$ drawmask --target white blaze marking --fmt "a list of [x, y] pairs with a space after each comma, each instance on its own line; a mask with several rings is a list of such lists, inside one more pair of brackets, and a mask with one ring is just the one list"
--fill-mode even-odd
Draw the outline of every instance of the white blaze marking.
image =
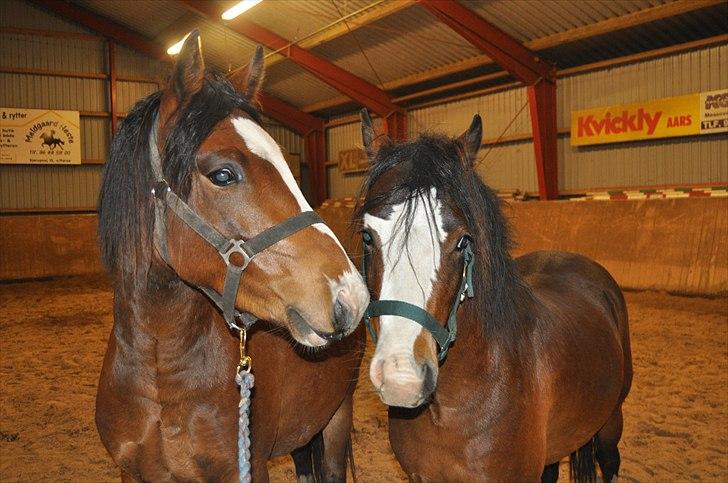
[[[412, 225], [408, 236], [405, 240], [406, 233], [400, 217], [404, 216], [405, 203], [394, 205], [389, 220], [365, 214], [363, 219], [365, 226], [378, 234], [382, 248], [383, 270], [380, 300], [400, 300], [416, 305], [424, 309], [431, 295], [437, 269], [440, 265], [441, 245], [446, 237], [442, 219], [441, 208], [436, 189], [431, 188], [430, 193], [414, 200]], [[381, 316], [379, 333], [375, 356], [381, 358], [390, 355], [397, 357], [411, 356], [415, 340], [423, 329], [420, 325], [408, 319], [396, 316]]]
[[[244, 141], [249, 150], [261, 158], [271, 163], [276, 169], [298, 203], [301, 212], [313, 210], [306, 200], [297, 184], [283, 155], [278, 144], [265, 130], [252, 120], [245, 118], [233, 118], [232, 123], [234, 128]], [[322, 223], [312, 225], [321, 232], [331, 237], [346, 256], [346, 252], [336, 236], [328, 226]], [[355, 270], [350, 261], [350, 268]]]

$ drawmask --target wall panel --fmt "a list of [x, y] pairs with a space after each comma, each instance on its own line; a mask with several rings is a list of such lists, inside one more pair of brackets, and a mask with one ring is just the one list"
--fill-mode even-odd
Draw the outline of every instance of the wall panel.
[[[690, 185], [728, 182], [728, 134], [698, 136], [573, 148], [569, 145], [569, 135], [561, 134], [558, 141], [559, 171], [559, 186], [560, 190], [583, 191], [596, 188], [666, 185]], [[724, 88], [728, 87], [728, 44], [558, 79], [558, 126], [561, 131], [570, 129], [570, 111], [599, 106], [634, 102]], [[525, 88], [515, 88], [497, 93], [410, 110], [408, 114], [410, 137], [422, 131], [440, 132], [452, 136], [459, 135], [466, 129], [475, 113], [482, 115], [486, 142], [497, 138], [505, 131], [505, 137], [516, 135], [531, 136], [530, 116]], [[527, 140], [502, 143], [494, 147], [486, 146], [480, 151], [480, 158], [487, 157], [479, 163], [478, 172], [494, 189], [538, 192], [532, 141]], [[330, 161], [338, 162], [338, 151], [360, 145], [359, 123], [328, 128], [327, 148]], [[358, 190], [363, 175], [341, 175], [335, 166], [329, 168], [329, 194], [332, 198], [353, 196]]]
[[[34, 74], [18, 74], [0, 73], [0, 106], [45, 109], [58, 109], [105, 113], [109, 112], [108, 51], [104, 38], [81, 39], [0, 33], [0, 67], [99, 75], [103, 78], [83, 78]], [[96, 206], [102, 166], [97, 164], [74, 166], [0, 165], [0, 210], [45, 210], [92, 209]], [[14, 0], [2, 0], [0, 4], [0, 26], [41, 30], [83, 33], [89, 32], [28, 4]], [[110, 117], [82, 115], [80, 119], [81, 156], [83, 161], [102, 162], [107, 158], [111, 138]], [[165, 77], [168, 66], [156, 60], [148, 58], [132, 50], [117, 45], [116, 54], [117, 75], [156, 79]], [[125, 113], [141, 98], [157, 90], [157, 83], [118, 81], [116, 113]]]
[[134, 105], [140, 100], [158, 90], [157, 84], [139, 82], [117, 81], [117, 100], [116, 113], [126, 113], [131, 110]]
[[[597, 187], [636, 186], [717, 183], [728, 181], [728, 135], [721, 134], [612, 144], [571, 148], [568, 136], [559, 139], [559, 154], [560, 190], [578, 190]], [[570, 111], [614, 104], [622, 104], [720, 89], [728, 87], [727, 65], [728, 61], [728, 45], [717, 46], [604, 70], [563, 78], [558, 81], [558, 122], [560, 128], [570, 128]]]
[[51, 211], [75, 208], [86, 210], [95, 208], [97, 201], [102, 166], [98, 165], [63, 166], [35, 165], [3, 165], [0, 170], [0, 210], [34, 209]]
[[482, 96], [411, 110], [408, 117], [409, 135], [413, 136], [420, 132], [429, 131], [455, 136], [459, 135], [466, 130], [475, 114], [479, 113], [483, 119], [484, 139], [494, 139], [501, 135], [508, 125], [512, 122], [505, 135], [516, 133], [525, 134], [531, 134], [530, 115], [527, 105], [527, 92], [525, 88], [516, 88], [509, 90]]
[[88, 111], [107, 111], [107, 92], [106, 81], [102, 79], [88, 79], [21, 74], [10, 74], [0, 73], [0, 102], [3, 106], [45, 109], [58, 109]]
[[[361, 136], [361, 125], [358, 121], [357, 123], [346, 124], [329, 128], [326, 133], [327, 159], [329, 163], [338, 163], [339, 155], [340, 151], [353, 149], [362, 147]], [[338, 165], [331, 165], [327, 167], [328, 196], [331, 198], [338, 198], [350, 196], [355, 196], [359, 191], [362, 181], [364, 177], [364, 173], [357, 173], [347, 174], [341, 173], [338, 169]], [[380, 119], [376, 119], [374, 123], [377, 132], [382, 132], [382, 124]]]

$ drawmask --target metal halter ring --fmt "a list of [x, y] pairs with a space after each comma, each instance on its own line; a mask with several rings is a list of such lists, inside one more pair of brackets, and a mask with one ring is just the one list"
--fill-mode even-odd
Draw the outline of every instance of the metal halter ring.
[[166, 193], [172, 191], [166, 180], [160, 180], [155, 183], [151, 191], [152, 195], [158, 198], [162, 199]]
[[[244, 270], [248, 265], [252, 258], [244, 249], [245, 241], [237, 239], [239, 240], [230, 240], [231, 246], [224, 252], [219, 252], [227, 265], [231, 265], [231, 264]], [[234, 254], [238, 254], [242, 257], [242, 261], [237, 258]]]

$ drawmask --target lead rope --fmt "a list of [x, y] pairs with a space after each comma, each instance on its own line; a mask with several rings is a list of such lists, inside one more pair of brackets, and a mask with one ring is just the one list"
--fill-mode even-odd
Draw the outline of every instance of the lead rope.
[[238, 428], [238, 451], [239, 483], [250, 483], [252, 478], [251, 475], [251, 463], [249, 419], [251, 390], [254, 385], [254, 376], [251, 372], [252, 366], [252, 358], [246, 354], [247, 330], [243, 328], [239, 330], [239, 342], [240, 360], [236, 372], [235, 381], [240, 389], [240, 394]]

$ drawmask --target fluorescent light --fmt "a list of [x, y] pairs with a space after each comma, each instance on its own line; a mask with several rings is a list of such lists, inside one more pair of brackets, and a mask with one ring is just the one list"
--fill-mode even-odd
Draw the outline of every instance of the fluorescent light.
[[239, 2], [229, 9], [222, 13], [221, 17], [225, 20], [231, 20], [235, 18], [251, 8], [261, 2], [263, 0], [244, 0]]
[[172, 55], [176, 55], [180, 52], [183, 45], [185, 41], [189, 35], [189, 33], [187, 33], [181, 40], [171, 46], [167, 49], [167, 54]]

